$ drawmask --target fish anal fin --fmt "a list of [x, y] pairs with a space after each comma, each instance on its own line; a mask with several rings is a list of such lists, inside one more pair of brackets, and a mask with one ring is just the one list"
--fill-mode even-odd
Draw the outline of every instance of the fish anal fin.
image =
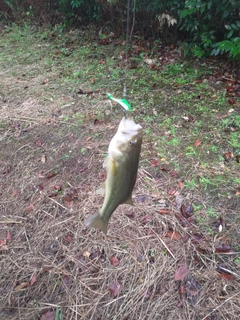
[[130, 195], [131, 196], [122, 203], [126, 204], [134, 206], [132, 205], [134, 205], [132, 200], [132, 196]]
[[89, 227], [96, 228], [102, 231], [106, 234], [107, 234], [107, 230], [109, 219], [106, 220], [101, 217], [98, 212], [88, 218], [85, 222], [85, 226]]

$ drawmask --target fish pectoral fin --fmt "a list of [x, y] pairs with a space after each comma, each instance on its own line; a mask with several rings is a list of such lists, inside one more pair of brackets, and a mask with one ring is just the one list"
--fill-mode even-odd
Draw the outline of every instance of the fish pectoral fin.
[[122, 203], [130, 205], [134, 206], [132, 205], [134, 205], [132, 200], [132, 196], [130, 194], [130, 197]]
[[88, 218], [85, 222], [85, 226], [89, 227], [96, 228], [102, 231], [106, 234], [107, 234], [107, 230], [109, 219], [103, 219], [98, 212]]
[[96, 189], [96, 194], [103, 195], [105, 195], [106, 191], [106, 183], [104, 182], [102, 186], [102, 187], [97, 190]]
[[107, 166], [108, 161], [109, 157], [108, 157], [104, 160], [103, 167], [104, 168], [108, 167]]
[[114, 176], [115, 174], [116, 176], [116, 164], [114, 160], [112, 160], [109, 156], [107, 166], [107, 172]]

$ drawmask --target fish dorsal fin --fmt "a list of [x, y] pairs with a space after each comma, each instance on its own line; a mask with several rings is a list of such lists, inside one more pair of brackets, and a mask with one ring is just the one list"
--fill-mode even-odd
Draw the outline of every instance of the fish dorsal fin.
[[132, 205], [134, 205], [132, 200], [132, 196], [130, 195], [131, 196], [122, 203], [126, 204], [134, 206]]

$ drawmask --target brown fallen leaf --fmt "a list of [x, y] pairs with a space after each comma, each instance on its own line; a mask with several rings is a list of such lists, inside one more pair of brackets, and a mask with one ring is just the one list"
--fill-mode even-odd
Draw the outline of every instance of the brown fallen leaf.
[[8, 231], [7, 230], [6, 236], [6, 240], [11, 241], [12, 239], [12, 234]]
[[35, 271], [30, 281], [30, 286], [31, 286], [36, 282], [37, 278], [37, 272]]
[[228, 253], [232, 251], [232, 250], [231, 246], [227, 245], [223, 245], [225, 244], [222, 245], [215, 248], [215, 253]]
[[13, 197], [17, 198], [19, 194], [19, 191], [16, 189], [14, 189], [12, 195]]
[[92, 260], [99, 258], [101, 255], [101, 254], [100, 250], [96, 250], [98, 251], [92, 252], [89, 256], [89, 258]]
[[174, 276], [174, 280], [176, 281], [183, 280], [188, 274], [189, 270], [187, 265], [183, 265], [179, 267], [176, 271]]
[[223, 154], [224, 160], [227, 162], [231, 162], [233, 160], [234, 156], [232, 152], [227, 152]]
[[188, 218], [192, 216], [193, 212], [193, 207], [194, 206], [190, 205], [186, 207], [185, 207], [184, 203], [181, 207], [181, 212], [183, 217]]
[[146, 215], [142, 218], [141, 218], [140, 222], [143, 224], [145, 224], [152, 220], [152, 216], [149, 214]]
[[173, 170], [170, 172], [170, 175], [171, 177], [178, 178], [179, 174], [177, 171]]
[[118, 296], [120, 292], [121, 288], [121, 286], [120, 282], [117, 281], [116, 283], [112, 283], [109, 287], [110, 295], [114, 297]]
[[237, 104], [235, 99], [233, 98], [229, 98], [228, 101], [228, 103], [235, 106]]
[[55, 313], [57, 313], [53, 310], [49, 310], [45, 311], [45, 312], [41, 314], [40, 319], [41, 320], [54, 320], [55, 318]]
[[120, 262], [118, 258], [114, 256], [112, 256], [111, 255], [110, 260], [111, 265], [115, 266], [115, 267], [119, 265]]
[[94, 84], [95, 83], [95, 79], [94, 78], [90, 78], [91, 83]]
[[176, 192], [177, 191], [173, 188], [170, 188], [168, 192], [169, 195], [174, 195]]
[[195, 147], [200, 146], [202, 144], [202, 140], [201, 139], [197, 139], [194, 144]]
[[173, 230], [169, 231], [168, 231], [166, 235], [167, 235], [167, 237], [171, 238], [173, 240], [180, 240], [182, 237], [180, 233], [176, 231], [171, 231]]
[[182, 189], [184, 185], [183, 181], [179, 180], [177, 183], [179, 188]]
[[48, 179], [49, 179], [57, 175], [57, 173], [56, 172], [52, 172], [50, 173], [45, 177]]
[[0, 250], [8, 250], [7, 241], [5, 238], [4, 240], [0, 240]]
[[71, 243], [73, 239], [73, 235], [69, 234], [67, 234], [64, 238], [64, 239], [67, 243]]
[[135, 214], [134, 211], [131, 211], [124, 214], [130, 219], [133, 220], [135, 218]]
[[34, 211], [34, 206], [35, 205], [31, 204], [26, 208], [26, 211], [30, 213], [30, 212]]
[[236, 278], [236, 276], [232, 274], [228, 273], [221, 272], [220, 274], [219, 274], [222, 279], [231, 280], [235, 280]]
[[168, 214], [170, 211], [167, 209], [161, 209], [156, 213], [163, 214]]
[[36, 145], [40, 147], [41, 145], [42, 147], [42, 143], [41, 140], [37, 139], [35, 142]]
[[192, 278], [188, 276], [186, 283], [186, 290], [187, 300], [193, 305], [195, 305], [197, 302], [200, 294], [201, 288], [201, 286]]
[[204, 236], [198, 233], [194, 233], [196, 234], [192, 234], [191, 237], [191, 242], [194, 244], [201, 244], [204, 240]]
[[60, 287], [60, 292], [66, 291], [66, 290], [69, 286], [71, 281], [70, 280], [69, 276], [68, 275], [64, 275], [61, 280], [62, 280]]
[[150, 298], [152, 294], [150, 290], [148, 289], [147, 289], [140, 295], [145, 299], [146, 299]]
[[20, 284], [21, 285], [16, 286], [14, 290], [17, 291], [21, 290], [29, 286], [29, 282], [24, 282]]
[[159, 160], [155, 159], [154, 159], [150, 161], [150, 166], [155, 167], [159, 165]]

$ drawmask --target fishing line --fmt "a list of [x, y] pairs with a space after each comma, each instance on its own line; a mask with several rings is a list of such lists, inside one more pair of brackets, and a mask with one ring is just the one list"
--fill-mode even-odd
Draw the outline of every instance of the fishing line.
[[128, 53], [129, 37], [129, 27], [130, 11], [130, 0], [128, 0], [127, 7], [127, 15], [126, 32], [126, 60], [125, 75], [124, 88], [123, 93], [123, 97], [126, 98], [127, 94], [127, 90], [126, 83], [128, 67]]
[[126, 83], [127, 81], [128, 63], [128, 54], [129, 36], [129, 29], [130, 11], [130, 0], [127, 0], [127, 13], [126, 32], [126, 51], [125, 55], [126, 59], [125, 73], [124, 82], [123, 95], [123, 99], [119, 99], [115, 98], [109, 93], [107, 93], [108, 98], [118, 103], [123, 107], [124, 113], [125, 115], [126, 113], [127, 112], [132, 111], [132, 109], [131, 105], [127, 100], [126, 98], [127, 94], [127, 87]]

